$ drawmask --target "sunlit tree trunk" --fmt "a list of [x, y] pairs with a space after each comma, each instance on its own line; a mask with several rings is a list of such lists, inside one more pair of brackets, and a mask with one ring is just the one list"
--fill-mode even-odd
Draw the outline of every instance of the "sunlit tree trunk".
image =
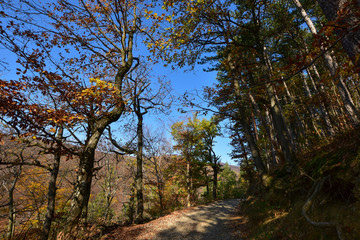
[[80, 222], [85, 222], [87, 218], [88, 206], [90, 195], [91, 186], [93, 173], [94, 163], [94, 157], [95, 153], [96, 145], [92, 144], [92, 146], [88, 147], [82, 155], [80, 159], [80, 162], [78, 167], [78, 171], [77, 178], [71, 204], [71, 210], [70, 212], [72, 224], [70, 225], [75, 225]]

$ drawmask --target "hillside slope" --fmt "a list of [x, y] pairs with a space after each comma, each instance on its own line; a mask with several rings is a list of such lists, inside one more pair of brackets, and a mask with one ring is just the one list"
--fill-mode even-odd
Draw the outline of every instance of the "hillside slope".
[[271, 174], [269, 178], [269, 184], [266, 188], [254, 194], [249, 194], [247, 200], [241, 208], [242, 215], [246, 220], [241, 226], [249, 231], [243, 233], [243, 238], [248, 239], [346, 239], [360, 239], [360, 128], [336, 136], [331, 142], [321, 144], [306, 152], [298, 154], [299, 163], [293, 173], [287, 173], [284, 169], [280, 169]]

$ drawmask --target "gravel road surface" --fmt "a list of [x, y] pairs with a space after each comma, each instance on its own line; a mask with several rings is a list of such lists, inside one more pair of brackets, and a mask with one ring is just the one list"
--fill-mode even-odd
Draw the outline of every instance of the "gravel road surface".
[[240, 240], [239, 237], [234, 236], [232, 225], [237, 218], [236, 214], [237, 206], [240, 200], [238, 198], [233, 200], [228, 200], [218, 201], [208, 205], [203, 205], [180, 210], [150, 222], [144, 224], [125, 227], [118, 227], [111, 230], [101, 237], [101, 240], [111, 240], [115, 239], [128, 240]]

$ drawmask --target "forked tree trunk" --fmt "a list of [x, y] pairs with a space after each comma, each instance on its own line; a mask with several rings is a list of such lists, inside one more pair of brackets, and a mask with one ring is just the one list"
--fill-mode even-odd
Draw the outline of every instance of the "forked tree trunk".
[[120, 118], [125, 108], [124, 101], [121, 94], [124, 77], [131, 68], [133, 61], [132, 54], [126, 63], [120, 67], [115, 77], [115, 82], [114, 87], [120, 92], [113, 110], [102, 117], [94, 120], [94, 124], [90, 126], [91, 132], [85, 145], [82, 153], [80, 156], [80, 162], [77, 171], [77, 178], [71, 202], [71, 209], [67, 227], [65, 230], [66, 232], [71, 231], [71, 228], [81, 222], [85, 222], [87, 218], [88, 204], [90, 196], [91, 186], [94, 168], [95, 154], [96, 148], [105, 128]]

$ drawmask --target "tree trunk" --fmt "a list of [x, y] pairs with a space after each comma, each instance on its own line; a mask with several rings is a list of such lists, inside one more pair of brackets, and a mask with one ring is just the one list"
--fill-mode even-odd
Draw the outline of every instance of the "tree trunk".
[[[218, 167], [217, 158], [216, 156], [212, 156], [214, 157], [214, 161], [213, 162], [214, 164], [212, 168], [213, 168], [213, 200], [216, 200], [217, 198], [217, 192], [218, 176]], [[211, 156], [211, 153], [210, 154]]]
[[[249, 180], [248, 178], [250, 186], [253, 184], [255, 179], [254, 178], [253, 173], [249, 165], [249, 162], [246, 151], [244, 144], [242, 140], [240, 140], [241, 149], [242, 149], [244, 156], [245, 163], [246, 167], [245, 166], [246, 172], [247, 173]], [[238, 135], [239, 139], [241, 139], [241, 137], [242, 136]]]
[[186, 156], [186, 177], [187, 193], [187, 204], [186, 202], [187, 207], [191, 207], [191, 183], [190, 176], [191, 178], [190, 174], [191, 176], [190, 169], [190, 158], [187, 153], [185, 156]]
[[95, 151], [98, 143], [106, 127], [120, 118], [125, 108], [125, 104], [121, 94], [122, 90], [123, 80], [126, 74], [131, 68], [133, 61], [132, 57], [129, 57], [128, 61], [124, 65], [120, 67], [115, 77], [115, 82], [114, 86], [119, 92], [116, 105], [112, 111], [100, 118], [95, 120], [93, 125], [89, 126], [92, 130], [85, 144], [83, 152], [80, 155], [80, 162], [77, 171], [77, 178], [71, 202], [71, 208], [67, 231], [70, 231], [72, 227], [79, 223], [81, 221], [86, 221], [87, 217], [87, 212], [90, 195], [92, 179], [94, 169]]
[[246, 112], [244, 107], [242, 106], [241, 99], [240, 87], [238, 82], [235, 78], [233, 81], [235, 90], [236, 99], [239, 110], [239, 119], [245, 135], [245, 137], [248, 143], [257, 170], [259, 171], [260, 175], [266, 174], [267, 170], [265, 166], [261, 157], [260, 151], [256, 143], [255, 139], [251, 130], [251, 126], [246, 118]]
[[214, 169], [213, 184], [213, 200], [217, 200], [217, 186], [218, 180], [217, 182], [218, 175], [217, 168], [216, 170]]
[[[333, 79], [336, 84], [341, 97], [348, 116], [351, 122], [355, 125], [360, 124], [360, 119], [358, 111], [355, 106], [353, 100], [347, 87], [344, 82], [343, 78], [339, 72], [338, 74], [338, 65], [334, 57], [333, 58], [327, 50], [324, 55], [325, 62]], [[337, 11], [340, 10], [346, 1], [342, 0], [318, 0], [319, 4], [322, 5], [324, 12], [328, 12], [328, 16], [334, 14], [333, 19], [335, 19], [337, 15]], [[317, 31], [312, 21], [301, 4], [299, 0], [293, 0], [293, 1], [300, 11], [304, 19], [310, 30], [313, 35], [317, 35]], [[359, 46], [357, 46], [357, 55], [360, 56]], [[356, 45], [359, 45], [360, 41], [360, 33], [359, 38]], [[334, 6], [335, 2], [337, 4], [338, 8], [335, 9]], [[354, 47], [352, 51], [356, 50]], [[324, 50], [323, 46], [320, 47]]]
[[304, 124], [302, 119], [298, 113], [298, 112], [294, 98], [290, 92], [286, 83], [287, 82], [283, 82], [284, 87], [287, 95], [290, 101], [290, 103], [296, 116], [296, 122], [298, 123], [300, 130], [300, 136], [304, 139], [306, 140], [306, 134], [305, 130], [306, 128], [305, 124]]
[[333, 136], [335, 133], [329, 114], [325, 105], [326, 105], [325, 101], [322, 96], [322, 93], [320, 93], [316, 85], [313, 77], [310, 71], [310, 69], [306, 69], [308, 75], [311, 81], [311, 82], [316, 94], [319, 95], [320, 95], [320, 104], [319, 109], [320, 113], [325, 125], [328, 135]]
[[162, 182], [160, 185], [158, 182], [158, 193], [159, 199], [160, 211], [160, 215], [162, 215], [164, 211], [163, 197], [163, 193], [164, 189]]
[[331, 124], [332, 132], [331, 136], [335, 134], [335, 129], [338, 129], [338, 127], [336, 119], [336, 114], [335, 116], [332, 112], [333, 106], [330, 105], [330, 101], [329, 100], [330, 98], [325, 89], [323, 84], [321, 82], [320, 84], [321, 78], [321, 77], [317, 69], [316, 65], [311, 66], [311, 68], [313, 71], [318, 81], [319, 85], [319, 93], [322, 101], [324, 105], [323, 104], [325, 112], [327, 115]]
[[[47, 210], [44, 221], [41, 239], [43, 240], [47, 240], [49, 237], [51, 226], [53, 219], [55, 211], [56, 197], [56, 183], [60, 165], [61, 155], [60, 150], [61, 152], [61, 148], [58, 144], [58, 146], [55, 151], [54, 155], [53, 166], [50, 173], [50, 179], [48, 189], [48, 201]], [[57, 141], [62, 142], [63, 132], [63, 127], [59, 127], [58, 132], [56, 137]]]
[[[359, 69], [360, 67], [360, 33], [359, 18], [357, 14], [360, 12], [360, 0], [317, 0], [324, 14], [329, 21], [334, 21], [338, 20], [336, 23], [337, 26], [341, 26], [337, 29], [335, 29], [335, 33], [340, 37], [346, 34], [346, 35], [342, 40], [342, 45], [344, 49], [356, 68]], [[339, 16], [340, 10], [346, 14], [343, 16]]]
[[143, 201], [143, 116], [141, 112], [140, 111], [140, 107], [138, 104], [137, 107], [136, 112], [138, 120], [137, 127], [137, 141], [138, 139], [137, 146], [137, 169], [135, 181], [136, 189], [137, 204], [136, 217], [136, 222], [141, 222], [143, 219], [144, 204]]
[[87, 216], [88, 207], [88, 203], [90, 195], [93, 172], [94, 164], [95, 147], [88, 147], [81, 157], [78, 169], [77, 179], [75, 184], [75, 188], [71, 204], [71, 213], [70, 211], [71, 219], [71, 226], [75, 226], [78, 223], [82, 222], [86, 222]]
[[290, 164], [293, 164], [293, 151], [291, 146], [291, 142], [288, 136], [286, 123], [284, 122], [284, 118], [280, 109], [279, 104], [276, 99], [274, 89], [272, 85], [271, 84], [267, 84], [267, 92], [269, 97], [270, 103], [270, 113], [271, 113], [274, 126], [275, 135], [277, 140], [280, 145], [283, 156], [286, 162]]
[[[317, 126], [317, 124], [316, 119], [317, 119], [315, 106], [312, 104], [310, 105], [305, 102], [305, 105], [307, 109], [310, 114], [311, 122], [314, 130], [319, 137], [323, 137], [323, 134], [321, 134]], [[313, 95], [312, 94], [308, 85], [307, 80], [302, 71], [300, 74], [300, 76], [304, 85], [303, 85], [306, 97], [307, 97], [311, 99]]]
[[277, 140], [280, 145], [283, 156], [285, 160], [288, 164], [293, 165], [293, 158], [294, 154], [293, 145], [293, 140], [290, 134], [279, 102], [274, 88], [270, 81], [272, 77], [272, 69], [270, 60], [267, 53], [266, 54], [266, 49], [264, 45], [260, 41], [259, 36], [256, 36], [258, 48], [258, 52], [260, 59], [260, 64], [261, 72], [266, 82], [268, 82], [266, 85], [266, 90], [269, 98], [270, 106], [270, 112], [273, 121], [275, 134]]
[[4, 183], [4, 187], [8, 190], [8, 202], [9, 200], [8, 207], [8, 220], [9, 218], [6, 236], [6, 239], [10, 239], [9, 240], [13, 238], [15, 230], [15, 212], [14, 195], [14, 191], [18, 180], [22, 170], [21, 166], [15, 171], [14, 175], [15, 177], [10, 187], [8, 189]]
[[16, 183], [14, 180], [13, 185], [9, 190], [8, 195], [9, 201], [9, 205], [8, 210], [9, 208], [9, 218], [7, 232], [7, 239], [11, 240], [14, 234], [15, 228], [15, 214], [14, 201], [14, 197], [13, 195]]
[[251, 92], [248, 93], [251, 104], [255, 112], [255, 113], [259, 118], [262, 124], [265, 129], [266, 134], [269, 140], [270, 146], [271, 158], [269, 166], [275, 167], [277, 163], [275, 152], [272, 140], [272, 134], [270, 128], [270, 123], [266, 121], [266, 119], [262, 114], [257, 103], [256, 102]]

